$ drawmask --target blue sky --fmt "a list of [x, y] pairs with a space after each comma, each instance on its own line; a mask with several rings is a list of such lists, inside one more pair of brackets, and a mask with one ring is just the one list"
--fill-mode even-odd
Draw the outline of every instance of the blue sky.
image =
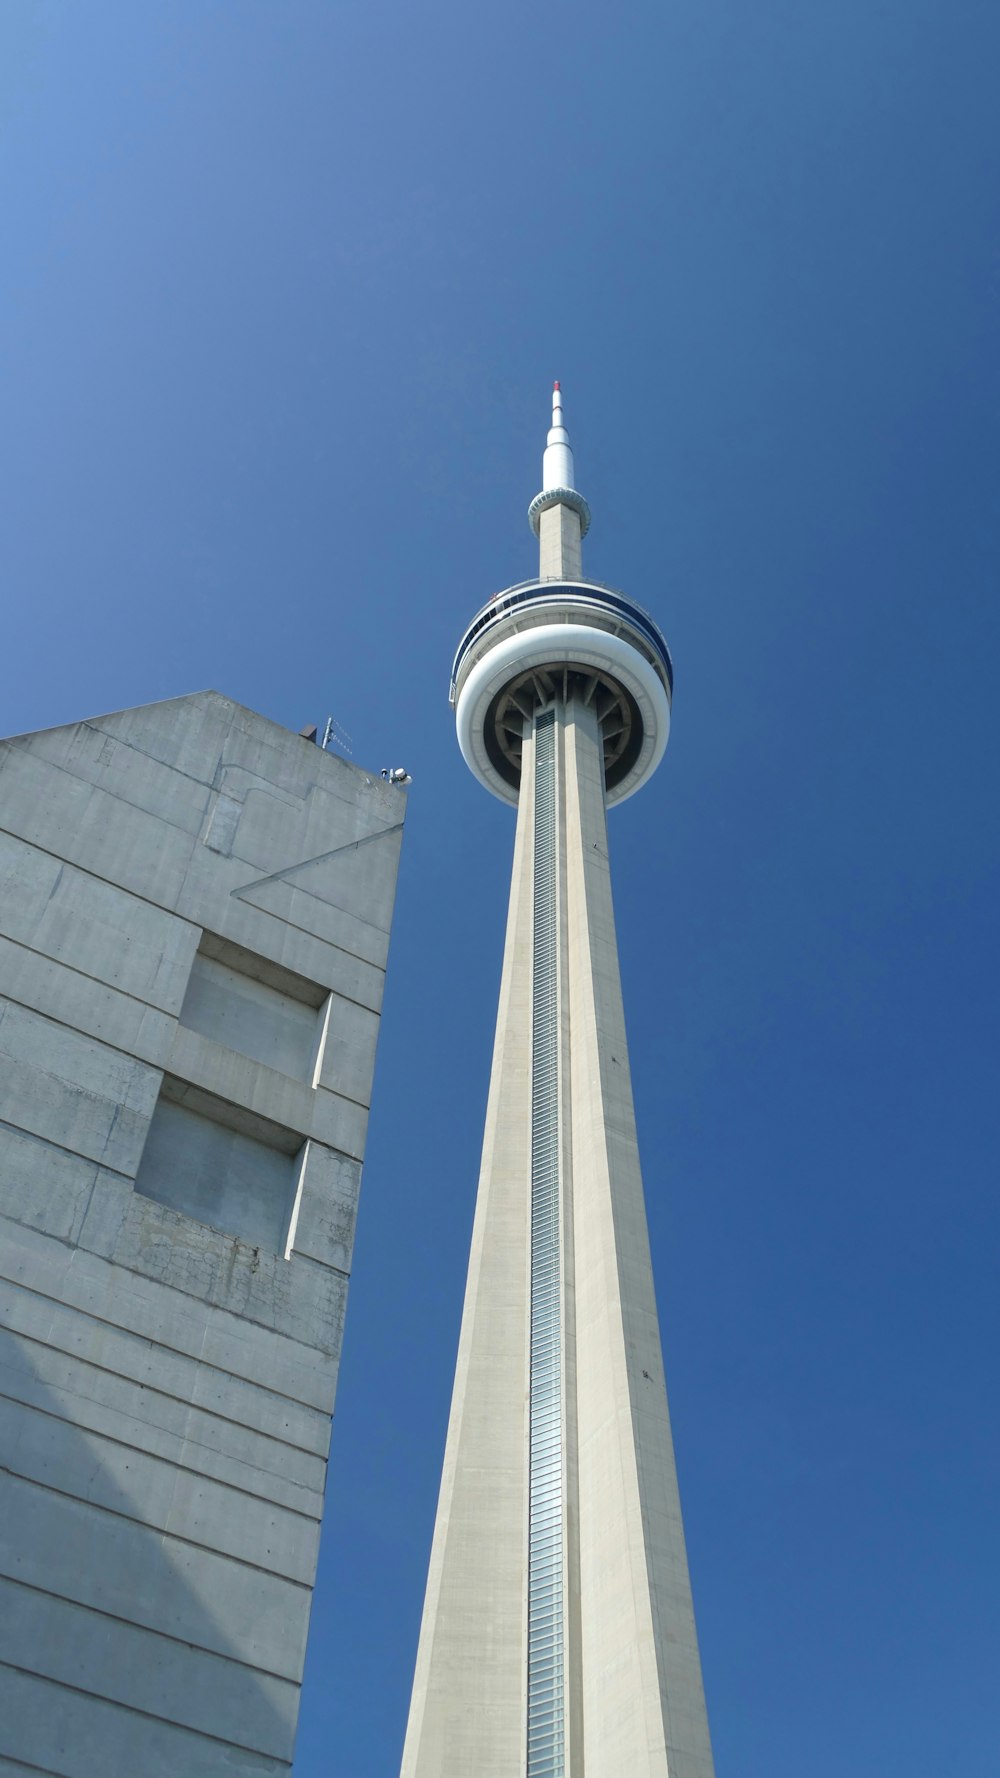
[[7, 3], [0, 14], [2, 729], [15, 733], [212, 685], [295, 729], [334, 712], [365, 767], [403, 763], [413, 774], [295, 1778], [392, 1778], [401, 1748], [451, 1384], [485, 1103], [513, 824], [463, 768], [446, 703], [449, 659], [466, 620], [492, 592], [535, 571], [525, 510], [538, 485], [550, 380], [562, 378], [581, 485], [595, 512], [585, 566], [655, 611], [676, 657], [675, 732], [657, 780], [611, 819], [624, 988], [672, 1409], [719, 1778], [996, 1778], [998, 1654], [997, 1205], [997, 548], [1000, 12], [985, 1], [878, 0], [467, 5], [164, 0]]

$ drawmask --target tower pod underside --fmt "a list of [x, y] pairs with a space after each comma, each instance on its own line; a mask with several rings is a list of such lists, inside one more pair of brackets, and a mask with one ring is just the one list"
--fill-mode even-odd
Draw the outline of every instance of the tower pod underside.
[[604, 742], [605, 785], [608, 806], [623, 801], [642, 786], [661, 760], [669, 732], [673, 668], [665, 640], [650, 616], [621, 593], [589, 582], [530, 582], [501, 593], [477, 615], [459, 646], [453, 669], [451, 692], [461, 752], [477, 779], [502, 800], [517, 805], [523, 730], [537, 708], [558, 697], [576, 696], [596, 707]]

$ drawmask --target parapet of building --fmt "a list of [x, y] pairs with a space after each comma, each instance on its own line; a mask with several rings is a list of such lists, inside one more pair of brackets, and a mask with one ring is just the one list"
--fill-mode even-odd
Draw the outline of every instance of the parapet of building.
[[287, 1773], [291, 1762], [406, 792], [209, 691], [0, 743], [0, 1771], [74, 1778], [193, 1778]]

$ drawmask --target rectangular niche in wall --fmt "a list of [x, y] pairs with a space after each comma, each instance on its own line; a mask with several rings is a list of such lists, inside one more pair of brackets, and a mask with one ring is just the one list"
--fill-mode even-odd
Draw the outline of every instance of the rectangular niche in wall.
[[282, 1073], [310, 1083], [321, 1037], [322, 1011], [328, 996], [326, 989], [228, 941], [205, 932], [194, 961], [179, 1021], [196, 1032]]
[[138, 1192], [193, 1219], [273, 1251], [283, 1251], [296, 1190], [303, 1137], [267, 1122], [167, 1075], [153, 1116], [134, 1186]]

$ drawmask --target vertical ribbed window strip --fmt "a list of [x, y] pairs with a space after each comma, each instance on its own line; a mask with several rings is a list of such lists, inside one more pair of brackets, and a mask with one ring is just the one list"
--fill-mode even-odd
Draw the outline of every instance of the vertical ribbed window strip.
[[559, 1025], [555, 749], [555, 713], [550, 709], [535, 720], [531, 1151], [531, 1309], [527, 1763], [527, 1778], [565, 1778], [563, 1623], [563, 1483], [558, 1048]]

